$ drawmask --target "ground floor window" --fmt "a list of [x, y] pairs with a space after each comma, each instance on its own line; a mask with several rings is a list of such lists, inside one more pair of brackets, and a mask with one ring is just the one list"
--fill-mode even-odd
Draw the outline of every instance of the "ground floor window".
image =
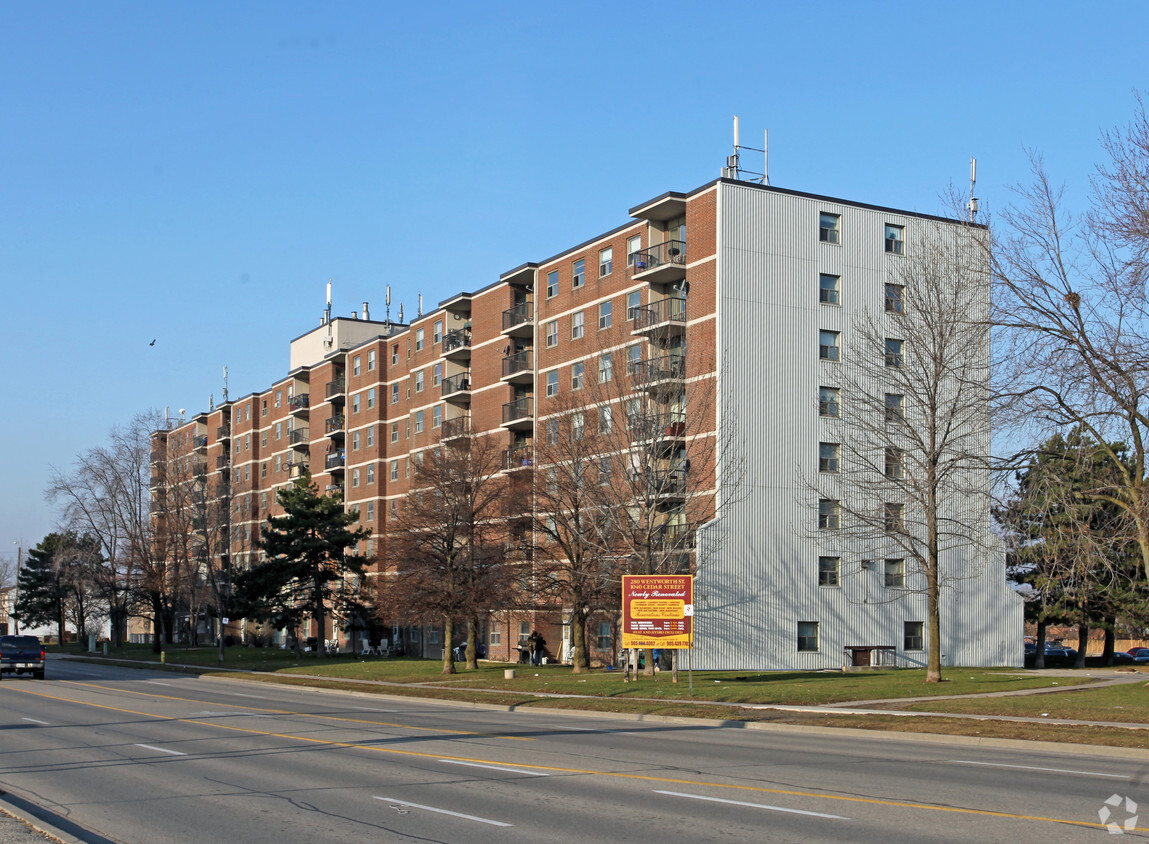
[[597, 624], [596, 647], [599, 650], [609, 650], [611, 647], [611, 625], [609, 621], [601, 621]]
[[904, 623], [904, 651], [919, 651], [924, 649], [924, 622], [918, 621], [908, 621]]
[[798, 624], [798, 651], [819, 651], [819, 622], [801, 621]]

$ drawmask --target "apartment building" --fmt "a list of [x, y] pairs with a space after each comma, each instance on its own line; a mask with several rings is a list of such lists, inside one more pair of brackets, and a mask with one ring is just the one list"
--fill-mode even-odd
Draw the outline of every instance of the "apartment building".
[[[636, 474], [639, 449], [658, 484], [654, 499], [659, 565], [696, 573], [694, 667], [718, 669], [828, 669], [880, 648], [888, 663], [925, 664], [926, 596], [889, 571], [882, 549], [861, 548], [820, 527], [817, 479], [823, 447], [840, 441], [843, 420], [827, 412], [850, 353], [854, 320], [881, 306], [898, 261], [925, 245], [924, 228], [959, 224], [922, 215], [723, 178], [686, 193], [670, 192], [630, 209], [628, 222], [543, 260], [524, 263], [474, 292], [461, 292], [404, 324], [369, 319], [368, 304], [350, 317], [326, 316], [320, 325], [291, 341], [288, 374], [270, 387], [217, 406], [155, 434], [155, 461], [226, 482], [231, 515], [226, 542], [237, 565], [251, 561], [260, 521], [277, 510], [274, 492], [308, 470], [321, 491], [339, 492], [375, 536], [361, 551], [375, 554], [409, 487], [415, 454], [462, 435], [498, 438], [507, 474], [538, 468], [537, 453], [559, 418], [630, 432], [627, 474]], [[1021, 665], [1022, 602], [1006, 584], [1003, 554], [986, 548], [946, 550], [945, 567], [961, 573], [943, 595], [941, 635], [945, 664]], [[571, 637], [561, 604], [527, 601], [490, 619], [485, 635], [491, 657], [513, 658], [531, 629], [541, 631], [558, 657]], [[603, 610], [589, 620], [588, 641], [598, 662], [614, 659], [614, 615]], [[444, 645], [432, 631], [397, 630], [409, 650], [436, 657]], [[974, 518], [988, 532], [988, 510]], [[323, 638], [347, 638], [337, 626]]]

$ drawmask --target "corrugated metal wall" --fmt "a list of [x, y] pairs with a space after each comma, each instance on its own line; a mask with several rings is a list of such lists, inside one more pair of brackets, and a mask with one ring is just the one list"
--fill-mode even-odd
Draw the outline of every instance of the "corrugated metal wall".
[[[818, 418], [818, 386], [838, 384], [835, 364], [818, 361], [819, 329], [840, 331], [843, 358], [849, 357], [851, 321], [866, 307], [880, 310], [891, 256], [885, 254], [884, 224], [904, 225], [910, 244], [917, 220], [874, 210], [722, 183], [719, 187], [718, 307], [722, 403], [720, 425], [728, 458], [742, 461], [746, 472], [740, 488], [726, 495], [720, 518], [700, 531], [696, 597], [694, 668], [748, 670], [840, 668], [849, 645], [894, 645], [900, 665], [925, 664], [925, 651], [903, 652], [904, 621], [927, 621], [925, 594], [886, 589], [881, 559], [869, 570], [859, 566], [868, 549], [834, 545], [821, 550], [815, 528], [817, 498], [801, 477], [817, 477], [818, 442], [840, 440], [836, 421]], [[964, 575], [942, 596], [943, 663], [951, 665], [1021, 665], [1022, 603], [1004, 581], [1004, 554], [967, 556], [957, 551], [948, 553], [945, 566]], [[819, 587], [817, 580], [818, 554], [841, 556], [841, 587]], [[841, 307], [827, 307], [818, 302], [818, 273], [841, 275]], [[841, 214], [841, 246], [819, 243], [819, 212]], [[819, 622], [819, 650], [798, 652], [797, 629], [800, 621]]]

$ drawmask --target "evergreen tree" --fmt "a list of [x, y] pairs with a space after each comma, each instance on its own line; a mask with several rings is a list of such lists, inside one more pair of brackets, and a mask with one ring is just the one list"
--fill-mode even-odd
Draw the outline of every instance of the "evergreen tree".
[[368, 560], [346, 551], [370, 536], [369, 530], [352, 528], [358, 517], [355, 511], [346, 512], [339, 497], [321, 495], [307, 473], [292, 485], [277, 492], [277, 501], [284, 511], [282, 516], [268, 517], [257, 546], [266, 553], [266, 559], [237, 577], [238, 596], [251, 617], [296, 631], [301, 619], [308, 615], [313, 619], [318, 653], [323, 655], [328, 611], [344, 618], [358, 607], [355, 591], [347, 582], [350, 577], [359, 578], [365, 571]]
[[68, 531], [63, 533], [51, 532], [34, 548], [29, 551], [18, 578], [18, 595], [12, 615], [28, 627], [56, 624], [60, 643], [64, 641], [65, 619], [70, 600], [78, 588], [87, 594], [89, 587], [87, 579], [91, 564], [100, 558], [97, 541], [89, 536], [78, 537], [75, 532]]

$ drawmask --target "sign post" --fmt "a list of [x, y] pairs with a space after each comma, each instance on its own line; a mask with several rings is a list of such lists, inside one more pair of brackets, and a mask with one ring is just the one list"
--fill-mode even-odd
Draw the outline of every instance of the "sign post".
[[622, 579], [622, 648], [691, 649], [693, 642], [693, 577], [689, 575], [624, 575]]

